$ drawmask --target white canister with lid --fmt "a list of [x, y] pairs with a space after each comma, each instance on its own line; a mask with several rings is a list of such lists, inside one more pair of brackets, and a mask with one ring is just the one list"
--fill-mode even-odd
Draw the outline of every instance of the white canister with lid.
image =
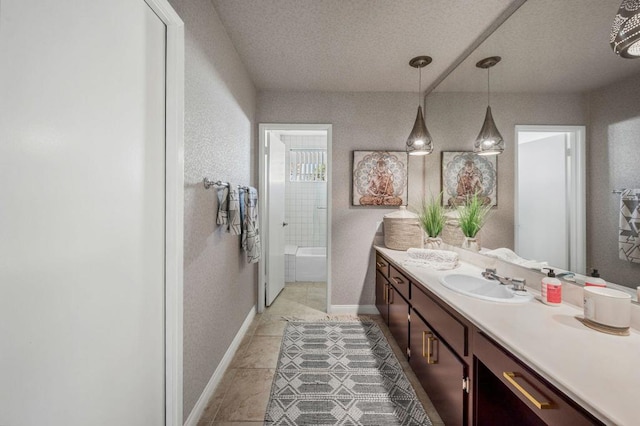
[[630, 324], [631, 295], [615, 289], [604, 287], [593, 287], [584, 287], [584, 316], [587, 320], [610, 327], [621, 328], [628, 328]]

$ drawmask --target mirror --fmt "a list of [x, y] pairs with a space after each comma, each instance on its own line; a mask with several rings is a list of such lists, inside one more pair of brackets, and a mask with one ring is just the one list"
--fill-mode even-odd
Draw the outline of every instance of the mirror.
[[[516, 231], [516, 154], [517, 126], [585, 126], [585, 229], [583, 237], [586, 242], [586, 269], [597, 268], [606, 281], [635, 289], [640, 283], [640, 264], [620, 259], [619, 247], [620, 229], [620, 195], [612, 191], [628, 188], [640, 188], [640, 60], [624, 59], [615, 55], [609, 45], [610, 28], [622, 0], [528, 0], [473, 52], [426, 97], [426, 120], [437, 149], [444, 151], [470, 150], [482, 124], [487, 103], [487, 71], [476, 68], [476, 63], [484, 58], [497, 55], [502, 57], [502, 61], [490, 70], [491, 93], [490, 103], [496, 124], [505, 139], [506, 149], [498, 158], [497, 173], [497, 206], [481, 234], [482, 246], [486, 248], [506, 247], [515, 250]], [[425, 165], [425, 187], [436, 194], [441, 190], [432, 182], [439, 182], [438, 157]], [[562, 237], [543, 231], [536, 233], [536, 240], [547, 239], [543, 246], [561, 244]], [[546, 219], [545, 208], [552, 211], [556, 204], [549, 203], [526, 220]], [[532, 172], [543, 175], [551, 165], [544, 162]], [[570, 226], [576, 223], [576, 216], [567, 215]], [[554, 185], [547, 183], [546, 191], [554, 191]]]

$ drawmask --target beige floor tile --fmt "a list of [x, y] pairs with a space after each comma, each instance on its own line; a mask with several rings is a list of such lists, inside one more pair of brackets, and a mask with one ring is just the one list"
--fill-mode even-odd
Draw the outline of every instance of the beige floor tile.
[[199, 421], [202, 422], [211, 422], [215, 417], [222, 403], [227, 392], [232, 384], [237, 371], [236, 369], [228, 369], [223, 376], [214, 393], [210, 399]]
[[254, 336], [244, 354], [235, 360], [232, 364], [233, 368], [245, 369], [248, 368], [254, 369], [259, 368], [276, 368], [282, 339], [281, 336]]
[[215, 422], [230, 421], [263, 421], [264, 419], [269, 398], [271, 386], [275, 371], [274, 369], [244, 369], [238, 371], [233, 384], [227, 393], [223, 402], [214, 420]]
[[199, 422], [198, 420], [197, 426], [210, 426], [211, 424], [211, 422], [209, 421], [200, 420]]
[[269, 317], [265, 317], [261, 322], [256, 330], [255, 335], [258, 336], [282, 336], [284, 332], [287, 322], [278, 316], [273, 316]]

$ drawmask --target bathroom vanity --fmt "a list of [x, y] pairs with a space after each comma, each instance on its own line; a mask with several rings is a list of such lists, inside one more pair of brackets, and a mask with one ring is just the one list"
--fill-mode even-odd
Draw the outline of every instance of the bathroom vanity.
[[[632, 329], [630, 336], [615, 336], [603, 334], [587, 328], [576, 319], [583, 311], [567, 302], [555, 308], [542, 304], [538, 297], [528, 303], [514, 304], [485, 301], [454, 292], [441, 284], [442, 278], [453, 272], [480, 276], [482, 269], [464, 262], [453, 271], [437, 271], [415, 266], [402, 267], [407, 253], [376, 247], [376, 305], [400, 347], [406, 349], [406, 357], [446, 425], [582, 425], [603, 424], [628, 425], [637, 424], [636, 404], [640, 399], [640, 374], [636, 367], [640, 354], [640, 333]], [[526, 289], [538, 296], [533, 288]]]

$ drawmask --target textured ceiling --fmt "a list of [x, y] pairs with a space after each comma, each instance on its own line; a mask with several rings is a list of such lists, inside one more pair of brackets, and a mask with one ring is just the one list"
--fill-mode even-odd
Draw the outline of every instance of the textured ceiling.
[[625, 77], [640, 73], [640, 60], [621, 59], [615, 55], [609, 45], [609, 36], [611, 25], [622, 0], [528, 0], [499, 28], [487, 39], [439, 85], [435, 88], [435, 92], [460, 91], [468, 92], [487, 91], [487, 72], [475, 67], [476, 62], [486, 57], [497, 55], [502, 57], [502, 61], [491, 69], [491, 92], [539, 92], [544, 93], [575, 92], [580, 93], [604, 86]]
[[257, 0], [212, 0], [221, 20], [258, 89], [334, 91], [417, 91], [419, 73], [408, 65], [410, 58], [421, 55], [433, 56], [433, 63], [422, 71], [422, 89], [427, 87], [459, 60], [461, 55], [502, 17], [523, 0]]

